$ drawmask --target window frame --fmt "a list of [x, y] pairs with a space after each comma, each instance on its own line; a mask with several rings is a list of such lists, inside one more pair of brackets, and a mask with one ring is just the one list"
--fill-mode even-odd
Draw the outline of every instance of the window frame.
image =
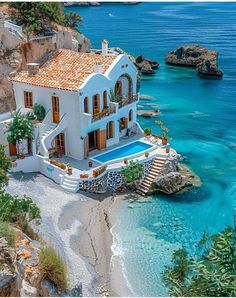
[[32, 109], [33, 107], [33, 92], [31, 91], [24, 91], [24, 104], [25, 108], [27, 108]]

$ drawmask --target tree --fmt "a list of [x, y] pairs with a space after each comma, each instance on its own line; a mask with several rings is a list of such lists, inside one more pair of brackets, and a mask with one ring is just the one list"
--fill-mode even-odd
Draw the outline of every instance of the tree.
[[124, 177], [125, 181], [129, 184], [133, 184], [135, 182], [142, 176], [144, 172], [144, 168], [143, 164], [142, 164], [137, 161], [132, 161], [132, 159], [129, 163], [129, 164], [122, 168], [121, 172]]
[[77, 30], [77, 26], [82, 22], [82, 20], [81, 16], [74, 12], [70, 12], [66, 14], [65, 13], [64, 20], [64, 25], [66, 26]]
[[170, 138], [168, 134], [169, 132], [169, 130], [164, 124], [161, 120], [156, 120], [155, 123], [161, 128], [162, 132], [162, 138], [166, 140], [171, 140], [171, 136]]
[[236, 225], [233, 227], [227, 227], [221, 232], [212, 236], [205, 235], [199, 243], [199, 250], [204, 251], [197, 256], [188, 256], [188, 253], [183, 249], [176, 251], [173, 256], [173, 266], [165, 271], [164, 275], [164, 279], [173, 296], [182, 296], [187, 297], [200, 296], [217, 297], [221, 296], [225, 297], [232, 296], [236, 296]]
[[5, 152], [4, 147], [1, 143], [0, 146], [0, 188], [1, 188], [8, 183], [8, 179], [7, 172], [11, 167], [11, 161], [10, 157], [6, 156]]
[[35, 103], [33, 107], [34, 114], [37, 118], [37, 120], [42, 121], [44, 118], [46, 113], [45, 109], [41, 104]]
[[67, 22], [69, 27], [71, 25], [74, 29], [76, 26], [78, 21], [81, 21], [81, 17], [75, 13], [69, 14], [67, 17], [64, 13], [62, 3], [58, 2], [12, 2], [8, 4], [11, 9], [11, 18], [16, 21], [17, 24], [23, 26], [24, 32], [28, 35], [31, 33], [38, 33], [46, 31], [55, 27], [55, 23], [63, 25]]
[[22, 141], [26, 139], [32, 139], [33, 137], [34, 129], [34, 125], [32, 121], [33, 117], [32, 114], [28, 113], [29, 114], [22, 114], [19, 110], [15, 112], [15, 113], [12, 121], [9, 123], [7, 131], [8, 134], [7, 139], [9, 143], [16, 145], [18, 154], [22, 154], [23, 149], [22, 151], [23, 146]]

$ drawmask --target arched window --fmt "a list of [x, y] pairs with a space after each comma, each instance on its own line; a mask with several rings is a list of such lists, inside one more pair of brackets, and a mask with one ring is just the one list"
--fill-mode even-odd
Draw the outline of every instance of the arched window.
[[93, 115], [94, 115], [100, 112], [100, 96], [101, 95], [97, 94], [93, 96]]
[[115, 85], [115, 96], [119, 96], [120, 98], [122, 95], [122, 82], [121, 81], [117, 81]]
[[89, 113], [89, 108], [88, 97], [85, 97], [84, 100], [84, 113]]
[[130, 123], [133, 119], [133, 112], [132, 108], [129, 112], [129, 121]]
[[106, 135], [107, 139], [110, 139], [114, 137], [114, 123], [115, 122], [111, 121], [107, 123], [106, 128]]
[[104, 109], [108, 108], [107, 95], [107, 91], [104, 91], [103, 94], [103, 107]]

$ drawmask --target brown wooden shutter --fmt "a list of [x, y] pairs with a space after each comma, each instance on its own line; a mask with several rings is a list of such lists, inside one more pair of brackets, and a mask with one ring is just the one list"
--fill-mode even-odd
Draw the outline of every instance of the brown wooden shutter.
[[101, 150], [106, 148], [106, 129], [104, 130], [99, 130], [98, 133], [98, 149]]
[[87, 158], [89, 157], [89, 138], [87, 135], [84, 139], [84, 157]]
[[16, 156], [17, 154], [17, 150], [15, 145], [11, 143], [9, 143], [9, 152], [10, 156]]

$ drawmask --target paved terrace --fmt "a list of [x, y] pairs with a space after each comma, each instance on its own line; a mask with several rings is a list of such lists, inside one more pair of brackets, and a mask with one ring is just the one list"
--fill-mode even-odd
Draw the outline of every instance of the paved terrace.
[[[90, 158], [81, 161], [70, 157], [54, 158], [59, 162], [66, 163], [73, 167], [73, 172], [72, 177], [77, 177], [81, 174], [89, 174], [89, 178], [93, 176], [93, 169], [103, 165], [93, 160], [92, 159], [93, 164], [92, 167], [89, 167], [88, 163], [95, 155], [101, 154], [128, 144], [137, 140], [143, 141], [149, 143], [153, 145], [153, 147], [146, 151], [149, 151], [149, 158], [157, 155], [166, 156], [168, 155], [165, 150], [161, 145], [154, 144], [150, 142], [148, 138], [143, 136], [140, 132], [136, 134], [129, 137], [122, 137], [119, 143], [103, 150], [95, 150], [90, 153]], [[123, 157], [120, 161], [108, 162], [107, 165], [107, 169], [116, 169], [120, 168], [124, 166]], [[137, 153], [137, 156], [129, 158], [141, 161], [147, 158], [144, 156], [144, 152], [140, 153]]]

